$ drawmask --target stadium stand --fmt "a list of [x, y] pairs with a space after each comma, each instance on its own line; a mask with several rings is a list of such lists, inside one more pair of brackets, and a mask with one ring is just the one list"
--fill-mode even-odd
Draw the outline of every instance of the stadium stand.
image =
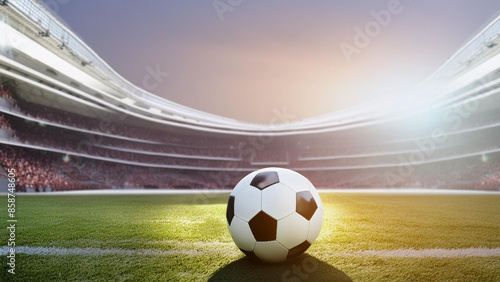
[[[400, 106], [384, 107], [376, 105], [361, 106], [324, 116], [288, 123], [281, 127], [246, 123], [204, 113], [164, 100], [133, 85], [121, 77], [66, 27], [36, 2], [26, 0], [23, 5], [10, 0], [4, 9], [12, 21], [10, 28], [19, 31], [36, 46], [54, 55], [52, 61], [64, 61], [57, 64], [43, 58], [33, 59], [28, 50], [14, 50], [6, 54], [0, 49], [0, 128], [0, 175], [13, 168], [20, 172], [19, 185], [21, 191], [54, 191], [84, 189], [129, 188], [231, 188], [247, 173], [262, 167], [277, 166], [293, 169], [305, 174], [316, 186], [321, 188], [394, 187], [500, 190], [500, 101], [500, 69], [484, 63], [500, 53], [500, 47], [487, 43], [498, 38], [500, 18], [491, 24], [440, 68], [417, 92], [426, 98]], [[59, 36], [40, 36], [41, 31], [48, 32], [42, 25], [50, 26]], [[67, 69], [73, 72], [58, 69], [50, 63]], [[79, 78], [70, 74], [79, 72]]]
[[[414, 152], [419, 152], [418, 140], [429, 134], [433, 126], [426, 130], [412, 131], [415, 135], [411, 136], [401, 133], [385, 142], [376, 143], [376, 135], [368, 145], [365, 131], [350, 132], [349, 138], [358, 138], [358, 142], [347, 142], [336, 137], [313, 139], [309, 136], [291, 141], [274, 140], [253, 149], [254, 154], [245, 154], [242, 145], [226, 143], [227, 149], [206, 147], [208, 142], [201, 142], [199, 148], [193, 142], [186, 146], [173, 143], [177, 137], [160, 137], [164, 143], [154, 144], [102, 136], [89, 125], [85, 117], [47, 107], [21, 106], [28, 104], [14, 93], [13, 88], [3, 84], [1, 88], [3, 96], [27, 117], [61, 125], [72, 125], [68, 128], [54, 126], [5, 113], [0, 115], [0, 127], [19, 142], [19, 146], [2, 145], [1, 163], [4, 169], [14, 168], [22, 173], [20, 177], [20, 190], [48, 191], [82, 189], [98, 189], [114, 187], [153, 188], [228, 188], [233, 187], [245, 173], [241, 171], [217, 172], [223, 168], [242, 168], [248, 172], [264, 165], [278, 164], [299, 170], [305, 169], [304, 173], [319, 187], [328, 188], [365, 187], [427, 187], [463, 189], [497, 190], [500, 185], [500, 162], [499, 153], [492, 153], [488, 161], [477, 160], [485, 157], [482, 152], [500, 150], [497, 140], [500, 133], [499, 114], [494, 111], [471, 117], [459, 131], [443, 127], [443, 132], [448, 132], [446, 142], [435, 145], [431, 154], [425, 160], [453, 159], [416, 166], [412, 174], [399, 177], [398, 167], [402, 157], [407, 157]], [[169, 165], [175, 167], [213, 168], [208, 171], [156, 167], [152, 165]], [[129, 134], [126, 126], [116, 126], [121, 136], [134, 137]], [[91, 134], [78, 131], [72, 127], [83, 127], [96, 132]], [[99, 141], [83, 146], [77, 145], [88, 139]], [[30, 149], [21, 145], [37, 146], [46, 150]], [[401, 179], [392, 183], [388, 173]], [[129, 161], [140, 165], [125, 164], [118, 161]], [[452, 158], [469, 154], [476, 155], [471, 157]], [[224, 183], [220, 183], [217, 178], [229, 179]], [[88, 157], [76, 156], [80, 153]], [[388, 168], [376, 168], [384, 165]]]

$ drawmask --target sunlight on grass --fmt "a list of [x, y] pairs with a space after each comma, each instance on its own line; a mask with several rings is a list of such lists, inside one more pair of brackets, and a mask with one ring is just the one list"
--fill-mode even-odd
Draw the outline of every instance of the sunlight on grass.
[[[310, 277], [320, 280], [326, 275], [333, 275], [339, 279], [372, 281], [379, 280], [467, 280], [500, 281], [500, 257], [434, 258], [393, 258], [341, 256], [342, 251], [443, 248], [447, 249], [477, 247], [500, 248], [500, 195], [447, 195], [321, 194], [325, 210], [325, 216], [321, 234], [308, 251], [308, 255], [283, 265], [262, 266], [250, 264], [232, 242], [226, 225], [225, 212], [228, 194], [218, 194], [207, 199], [207, 203], [195, 204], [194, 195], [112, 195], [90, 196], [18, 196], [17, 206], [18, 224], [17, 245], [67, 248], [138, 249], [197, 251], [190, 253], [174, 253], [170, 256], [147, 255], [49, 256], [18, 254], [19, 272], [15, 278], [19, 280], [116, 280], [170, 280], [203, 281], [212, 277], [212, 281], [224, 278], [241, 280], [241, 272], [250, 278], [276, 280], [294, 265], [309, 258], [321, 266]], [[7, 238], [6, 229], [0, 229], [0, 238]], [[0, 257], [0, 263], [6, 266], [6, 257]], [[1, 213], [0, 221], [6, 222], [6, 215]], [[6, 198], [2, 197], [0, 201], [6, 204]]]

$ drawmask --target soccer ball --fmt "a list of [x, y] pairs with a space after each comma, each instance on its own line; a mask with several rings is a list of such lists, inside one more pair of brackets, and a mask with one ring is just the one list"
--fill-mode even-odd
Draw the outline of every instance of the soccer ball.
[[323, 217], [323, 209], [321, 200], [318, 193], [309, 180], [300, 174], [291, 170], [279, 168], [265, 168], [251, 173], [245, 177], [236, 185], [229, 198], [226, 214], [229, 231], [235, 243], [248, 257], [266, 262], [282, 262], [297, 257], [308, 249], [320, 233]]

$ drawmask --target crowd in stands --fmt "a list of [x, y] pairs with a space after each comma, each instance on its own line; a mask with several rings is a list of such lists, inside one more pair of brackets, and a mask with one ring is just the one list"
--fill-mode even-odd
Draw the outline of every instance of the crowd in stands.
[[46, 152], [14, 146], [0, 145], [0, 165], [4, 170], [0, 170], [5, 178], [8, 169], [16, 169], [17, 191], [25, 191], [31, 189], [35, 191], [44, 191], [49, 188], [53, 191], [115, 188], [225, 188], [232, 187], [245, 175], [240, 172], [210, 172], [157, 168], [134, 166], [115, 163], [50, 152]]
[[[164, 145], [138, 143], [105, 137], [91, 135], [63, 128], [53, 127], [8, 115], [4, 115], [5, 124], [14, 130], [12, 135], [20, 142], [25, 144], [64, 151], [73, 154], [80, 154], [115, 159], [115, 160], [154, 165], [202, 167], [218, 168], [227, 166], [227, 162], [236, 162], [231, 167], [243, 166], [251, 167], [254, 159], [243, 161], [245, 150], [229, 149], [225, 151], [221, 149], [207, 150], [196, 148], [187, 148]], [[267, 149], [260, 151], [254, 148], [247, 148], [262, 156], [267, 156], [268, 163], [274, 160], [285, 161], [287, 156], [283, 151]], [[161, 153], [169, 154], [163, 156]]]
[[432, 144], [432, 149], [440, 150], [445, 148], [459, 145], [464, 143], [463, 140], [463, 135], [458, 134], [456, 135], [452, 135], [446, 138], [445, 142], [436, 142], [429, 138], [417, 140], [406, 141], [386, 143], [381, 144], [363, 145], [340, 146], [336, 148], [325, 148], [319, 147], [305, 149], [301, 149], [299, 155], [299, 159], [305, 159], [303, 160], [328, 157], [339, 157], [349, 155], [383, 155], [389, 152], [399, 152], [412, 151], [420, 147], [429, 148]]
[[[0, 172], [4, 173], [13, 167], [18, 174], [18, 191], [25, 191], [30, 189], [36, 191], [43, 191], [49, 189], [55, 191], [79, 189], [128, 188], [197, 188], [202, 189], [225, 188], [232, 188], [248, 172], [226, 171], [208, 171], [156, 168], [128, 165], [98, 160], [7, 145], [0, 145]], [[302, 173], [311, 180], [316, 187], [320, 188], [426, 188], [491, 190], [498, 191], [500, 187], [500, 153], [490, 155], [488, 160], [473, 157], [419, 166], [398, 167], [369, 169], [340, 170], [326, 171], [303, 171]]]
[[478, 190], [491, 190], [495, 191], [500, 189], [500, 172], [499, 174], [500, 167], [497, 167], [497, 171], [495, 173], [491, 173], [484, 176], [477, 182], [476, 182], [474, 187]]
[[494, 153], [487, 161], [478, 156], [455, 160], [439, 162], [423, 165], [407, 165], [395, 167], [364, 169], [338, 170], [328, 171], [308, 171], [302, 173], [310, 179], [316, 187], [321, 188], [423, 188], [446, 189], [483, 190], [496, 191], [500, 191], [500, 153]]
[[5, 176], [6, 172], [14, 168], [16, 177], [16, 191], [26, 191], [30, 189], [37, 191], [44, 191], [48, 188], [55, 190], [75, 190], [102, 189], [111, 187], [101, 183], [94, 183], [80, 177], [76, 177], [67, 170], [62, 161], [57, 161], [54, 156], [46, 153], [38, 152], [34, 153], [18, 147], [4, 145], [0, 145], [0, 162]]
[[[25, 145], [38, 146], [44, 150], [29, 149], [19, 146], [0, 145], [0, 173], [12, 168], [19, 172], [18, 186], [20, 191], [32, 190], [39, 191], [47, 190], [98, 189], [114, 187], [155, 188], [231, 188], [247, 173], [238, 171], [243, 167], [247, 172], [259, 168], [264, 164], [287, 163], [281, 166], [295, 168], [346, 167], [357, 167], [362, 169], [322, 170], [303, 172], [319, 188], [430, 187], [456, 189], [498, 190], [500, 186], [500, 153], [493, 153], [490, 158], [480, 158], [482, 152], [500, 149], [500, 144], [496, 141], [500, 135], [500, 126], [449, 135], [444, 143], [435, 144], [431, 153], [427, 155], [409, 135], [408, 141], [377, 143], [378, 138], [388, 131], [375, 132], [371, 127], [372, 139], [358, 132], [344, 135], [334, 134], [316, 138], [308, 137], [291, 139], [273, 138], [263, 141], [240, 137], [232, 139], [211, 137], [190, 136], [125, 125], [114, 124], [107, 129], [106, 133], [143, 140], [130, 140], [100, 135], [99, 120], [41, 106], [36, 106], [19, 98], [8, 86], [0, 85], [0, 95], [26, 116], [52, 123], [91, 130], [96, 133], [88, 133], [18, 117], [6, 113], [0, 114], [0, 128], [8, 132], [13, 139]], [[402, 176], [398, 170], [402, 160], [411, 161], [411, 153], [425, 154], [424, 160], [429, 160], [471, 154], [471, 158], [463, 158], [420, 165], [415, 165], [411, 174]], [[494, 124], [500, 122], [500, 114], [491, 112], [483, 116], [479, 115], [462, 122], [469, 128]], [[338, 157], [327, 159], [306, 159], [325, 156]], [[383, 168], [362, 168], [367, 166], [376, 167], [382, 165], [390, 165]], [[424, 129], [414, 131], [422, 134]]]
[[249, 151], [247, 155], [243, 156], [251, 163], [270, 163], [268, 164], [277, 163], [290, 163], [290, 158], [289, 153], [285, 144], [281, 144], [277, 140], [276, 144], [272, 144], [267, 146], [263, 146], [259, 148], [254, 148], [254, 151]]
[[[112, 147], [110, 148], [100, 145], [102, 140], [98, 137], [62, 128], [52, 127], [11, 116], [3, 117], [9, 127], [13, 129], [13, 134], [21, 143], [60, 150], [73, 154], [77, 153], [107, 158], [111, 158], [123, 161], [135, 162], [159, 165], [184, 166], [205, 167], [221, 167], [228, 161], [218, 159], [217, 156], [211, 156], [205, 155], [207, 159], [196, 157], [196, 153], [202, 153], [198, 150], [194, 150], [190, 153], [186, 151], [186, 155], [177, 157], [163, 156], [147, 150], [143, 153], [124, 150], [119, 147]], [[180, 153], [174, 149], [169, 153]]]
[[16, 106], [17, 106], [17, 103], [12, 94], [12, 93], [16, 92], [11, 87], [5, 84], [0, 84], [0, 98], [3, 98], [7, 100], [11, 105]]
[[240, 155], [237, 148], [218, 149], [201, 148], [195, 147], [185, 147], [163, 144], [158, 144], [142, 143], [107, 137], [103, 137], [93, 144], [99, 147], [112, 147], [124, 151], [130, 150], [135, 151], [142, 151], [152, 153], [160, 153], [182, 155], [193, 156], [197, 156], [205, 158], [228, 158], [239, 159]]
[[464, 165], [463, 171], [455, 172], [455, 177], [458, 181], [452, 182], [447, 181], [443, 179], [441, 188], [471, 190], [481, 190], [500, 191], [500, 156], [496, 154], [490, 157], [483, 155], [481, 163], [474, 165]]
[[331, 159], [322, 159], [302, 160], [295, 163], [299, 166], [316, 167], [362, 167], [367, 166], [372, 167], [382, 165], [391, 165], [403, 163], [417, 163], [468, 155], [476, 155], [480, 156], [483, 152], [496, 151], [500, 151], [500, 144], [494, 136], [500, 135], [500, 129], [493, 134], [484, 134], [481, 140], [474, 142], [445, 147], [434, 147], [435, 149], [429, 150], [428, 147], [422, 148], [414, 144], [412, 149], [404, 151], [397, 151], [393, 153], [389, 150], [379, 155], [355, 156], [336, 157]]
[[[467, 112], [460, 114], [453, 112], [454, 113], [437, 114], [427, 113], [428, 117], [419, 121], [418, 117], [404, 121], [398, 120], [390, 124], [375, 125], [369, 128], [364, 128], [354, 129], [341, 134], [323, 134], [323, 138], [307, 137], [297, 142], [296, 147], [300, 157], [305, 158], [328, 156], [334, 156], [352, 154], [368, 154], [385, 152], [389, 151], [410, 150], [414, 149], [417, 140], [425, 140], [432, 139], [435, 133], [445, 134], [470, 131], [471, 135], [475, 134], [475, 129], [487, 127], [500, 127], [500, 112], [496, 110], [492, 110], [487, 112]], [[446, 144], [436, 144], [439, 146], [449, 146], [461, 141], [463, 138], [463, 134], [451, 134], [446, 140]]]
[[14, 135], [14, 132], [10, 125], [10, 124], [3, 114], [0, 114], [0, 129], [2, 129], [6, 131], [11, 135]]
[[141, 127], [129, 125], [125, 125], [109, 120], [88, 117], [53, 108], [49, 108], [31, 103], [19, 97], [14, 88], [5, 84], [0, 84], [0, 95], [7, 100], [21, 113], [28, 117], [50, 123], [54, 123], [67, 126], [93, 131], [97, 133], [105, 133], [130, 138], [147, 141], [159, 142], [181, 147], [197, 147], [213, 149], [220, 149], [235, 148], [241, 140], [235, 140], [235, 138], [230, 138], [210, 137], [206, 135], [196, 136], [156, 130], [145, 127]]

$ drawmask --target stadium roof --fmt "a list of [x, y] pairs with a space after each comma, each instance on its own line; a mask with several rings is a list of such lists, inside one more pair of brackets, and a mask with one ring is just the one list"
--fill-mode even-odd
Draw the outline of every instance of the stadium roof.
[[[30, 83], [34, 83], [19, 73], [30, 73], [32, 80], [42, 81], [69, 95], [77, 95], [84, 98], [90, 104], [117, 113], [129, 115], [154, 123], [209, 132], [248, 135], [289, 135], [327, 132], [368, 125], [394, 119], [435, 108], [448, 106], [472, 98], [467, 95], [458, 95], [457, 91], [483, 77], [496, 68], [499, 58], [497, 58], [500, 29], [500, 17], [497, 18], [455, 54], [422, 84], [399, 97], [386, 97], [344, 110], [299, 121], [290, 121], [285, 110], [277, 112], [274, 124], [259, 124], [244, 122], [215, 115], [190, 108], [159, 97], [140, 88], [122, 77], [101, 58], [63, 23], [43, 6], [33, 0], [6, 1], [8, 15], [0, 24], [0, 29], [7, 38], [6, 43], [16, 54], [16, 58], [7, 56], [1, 57], [1, 63], [17, 71], [17, 75], [8, 70], [3, 74]], [[44, 71], [34, 72], [40, 65], [49, 67]], [[60, 75], [56, 77], [50, 77], [50, 71]]]

